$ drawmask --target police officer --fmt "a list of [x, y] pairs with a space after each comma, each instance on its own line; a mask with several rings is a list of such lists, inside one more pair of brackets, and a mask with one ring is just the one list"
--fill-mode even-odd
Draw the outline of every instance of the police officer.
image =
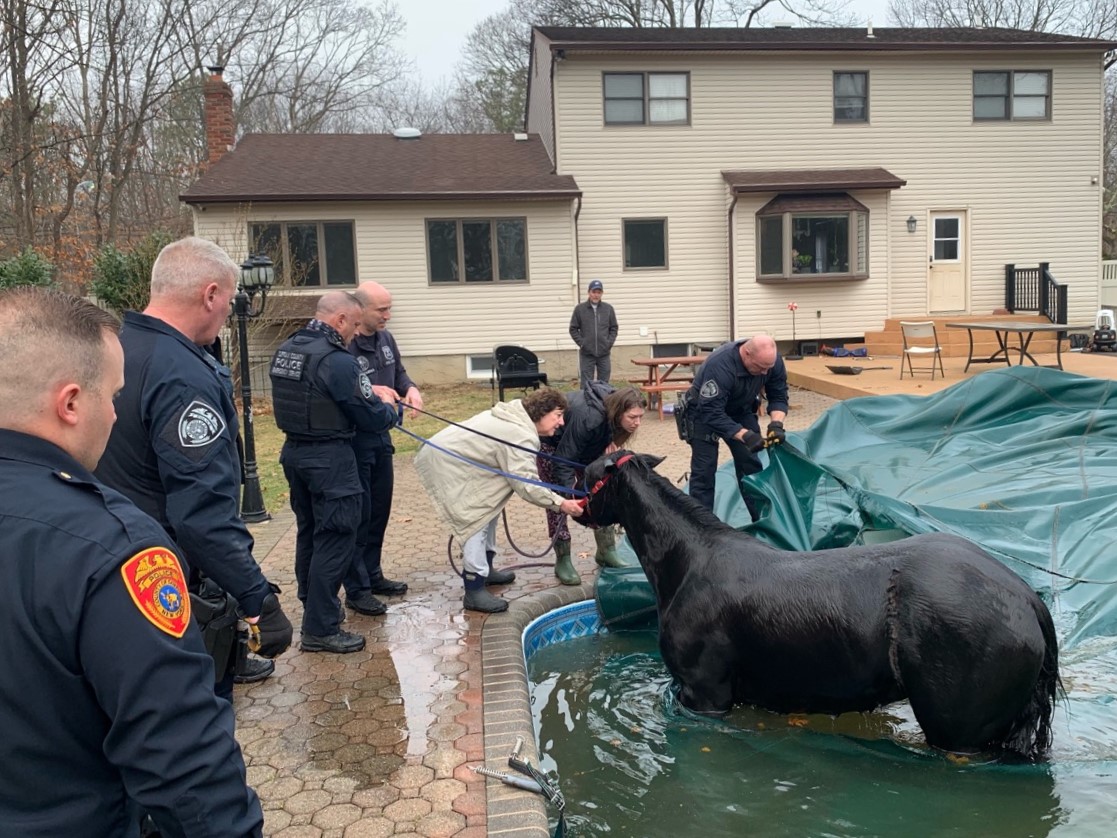
[[[276, 596], [278, 588], [267, 581], [252, 555], [254, 540], [239, 515], [240, 463], [236, 448], [238, 425], [229, 371], [202, 348], [214, 341], [229, 313], [240, 270], [224, 251], [208, 240], [189, 237], [164, 247], [153, 266], [150, 302], [143, 313], [127, 312], [121, 334], [125, 357], [125, 386], [117, 400], [118, 420], [96, 474], [99, 479], [121, 492], [164, 526], [181, 548], [189, 565], [191, 590], [196, 593], [196, 612], [207, 602], [213, 613], [205, 620], [207, 644], [215, 658], [218, 695], [231, 699], [236, 655], [236, 607], [260, 631], [260, 654], [274, 658], [290, 645], [292, 628]], [[226, 592], [236, 602], [224, 605]]]
[[191, 607], [177, 549], [164, 530], [122, 495], [98, 482], [91, 472], [103, 450], [114, 420], [113, 395], [124, 385], [124, 363], [116, 318], [87, 302], [53, 290], [24, 287], [0, 292], [0, 478], [0, 719], [4, 758], [0, 760], [0, 833], [25, 838], [86, 835], [113, 838], [139, 836], [141, 812], [146, 811], [164, 837], [218, 838], [261, 835], [263, 820], [259, 800], [247, 786], [244, 760], [233, 734], [233, 707], [213, 694], [213, 664], [190, 617]]
[[[394, 483], [393, 457], [394, 449], [389, 432], [373, 434], [358, 431], [354, 439], [354, 446], [363, 492], [363, 508], [352, 565], [344, 580], [347, 607], [364, 614], [377, 615], [385, 613], [387, 607], [374, 595], [399, 596], [406, 594], [407, 583], [386, 578], [382, 570], [382, 548], [392, 506]], [[372, 281], [359, 284], [354, 294], [364, 306], [360, 322], [348, 348], [378, 395], [401, 397], [413, 408], [409, 415], [414, 418], [423, 405], [421, 393], [404, 368], [398, 345], [387, 327], [392, 311], [392, 295], [383, 285]]]
[[[785, 365], [772, 338], [761, 335], [721, 346], [710, 355], [698, 370], [691, 387], [682, 401], [686, 404], [680, 426], [685, 425], [691, 456], [689, 494], [713, 511], [719, 439], [725, 440], [733, 457], [738, 484], [743, 476], [759, 472], [762, 467], [757, 454], [766, 444], [760, 433], [758, 414], [762, 390], [767, 400], [769, 417], [768, 440], [781, 443], [784, 438], [783, 422], [788, 410], [788, 396]], [[743, 499], [753, 519], [757, 517], [753, 500], [742, 491]]]
[[[338, 590], [351, 564], [361, 513], [363, 493], [352, 442], [355, 433], [381, 434], [395, 422], [395, 409], [376, 395], [369, 380], [346, 349], [361, 317], [362, 305], [353, 294], [333, 290], [320, 297], [314, 319], [280, 346], [273, 358], [270, 370], [275, 421], [287, 437], [279, 458], [290, 486], [290, 502], [297, 524], [295, 567], [299, 598], [305, 603], [300, 648], [305, 651], [355, 652], [365, 647], [365, 637], [341, 629]], [[395, 394], [385, 394], [393, 405]]]

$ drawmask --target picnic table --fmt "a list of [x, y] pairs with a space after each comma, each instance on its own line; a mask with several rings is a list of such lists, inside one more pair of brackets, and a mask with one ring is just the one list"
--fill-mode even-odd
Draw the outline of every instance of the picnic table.
[[646, 368], [644, 380], [636, 382], [649, 397], [649, 407], [656, 407], [660, 418], [663, 419], [663, 393], [670, 391], [683, 391], [689, 389], [693, 379], [694, 370], [704, 362], [709, 355], [690, 355], [686, 356], [670, 356], [632, 359], [632, 364]]

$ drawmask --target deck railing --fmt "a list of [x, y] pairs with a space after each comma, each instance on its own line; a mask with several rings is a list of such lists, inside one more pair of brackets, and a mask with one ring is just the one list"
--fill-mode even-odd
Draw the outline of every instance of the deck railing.
[[1067, 312], [1067, 285], [1057, 283], [1049, 270], [1049, 263], [1040, 263], [1036, 268], [1019, 268], [1013, 264], [1005, 264], [1005, 308], [1010, 312], [1034, 312], [1047, 316], [1051, 322], [1061, 323], [1066, 322]]

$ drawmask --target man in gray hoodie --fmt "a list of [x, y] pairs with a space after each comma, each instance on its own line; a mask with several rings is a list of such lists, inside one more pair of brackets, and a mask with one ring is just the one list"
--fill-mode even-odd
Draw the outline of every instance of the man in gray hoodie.
[[618, 327], [614, 309], [611, 305], [602, 301], [603, 283], [596, 279], [590, 282], [586, 301], [575, 306], [570, 325], [570, 335], [579, 348], [580, 387], [584, 388], [593, 379], [608, 383], [611, 373], [611, 349], [617, 337]]

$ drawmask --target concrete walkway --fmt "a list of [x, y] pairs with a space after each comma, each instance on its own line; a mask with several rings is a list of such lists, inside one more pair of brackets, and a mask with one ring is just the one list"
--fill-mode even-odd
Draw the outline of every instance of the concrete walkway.
[[[543, 811], [538, 798], [494, 783], [490, 787], [470, 769], [486, 759], [484, 698], [488, 686], [483, 679], [482, 640], [486, 617], [462, 612], [461, 583], [447, 563], [447, 534], [418, 483], [410, 457], [396, 458], [396, 497], [385, 548], [385, 573], [410, 585], [407, 596], [391, 600], [388, 615], [373, 618], [350, 614], [346, 627], [369, 638], [366, 650], [350, 655], [299, 652], [296, 646], [278, 660], [275, 675], [263, 683], [236, 687], [237, 732], [247, 761], [249, 782], [258, 790], [265, 810], [265, 834], [287, 838], [368, 838], [390, 835], [471, 838], [488, 836], [491, 816], [495, 835], [545, 835], [536, 816]], [[788, 363], [793, 389], [787, 426], [792, 430], [807, 428], [834, 400], [865, 394], [930, 393], [961, 380], [963, 363], [947, 358], [947, 379], [899, 379], [899, 359], [861, 361], [867, 366], [893, 366], [855, 376], [836, 376], [824, 367], [835, 359], [807, 359]], [[293, 578], [294, 526], [289, 510], [272, 510], [273, 521], [251, 527], [257, 538], [257, 556], [269, 577], [283, 587], [282, 601], [297, 630], [301, 616]], [[509, 599], [537, 603], [539, 592], [554, 590], [553, 602], [589, 596], [595, 571], [592, 534], [574, 525], [574, 550], [584, 586], [563, 589], [546, 566], [518, 569], [516, 582], [503, 592]], [[667, 457], [658, 471], [675, 481], [689, 469], [689, 449], [677, 439], [672, 418], [661, 422], [650, 412], [632, 448]], [[543, 511], [515, 499], [507, 510], [513, 539], [526, 552], [540, 552], [548, 545]], [[1073, 355], [1065, 357], [1068, 370], [1117, 379], [1117, 357]], [[502, 532], [498, 566], [533, 561], [516, 557]], [[494, 625], [507, 626], [508, 616], [490, 618]], [[503, 815], [528, 813], [511, 824]], [[436, 394], [428, 407], [437, 412]]]

